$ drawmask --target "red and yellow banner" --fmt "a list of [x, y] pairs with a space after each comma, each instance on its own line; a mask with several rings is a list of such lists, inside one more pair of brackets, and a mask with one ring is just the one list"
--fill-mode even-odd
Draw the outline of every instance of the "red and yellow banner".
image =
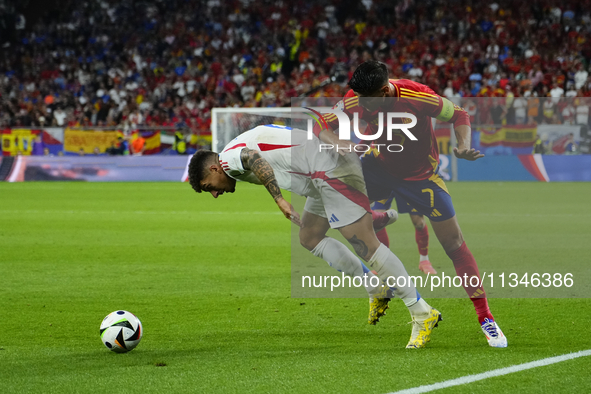
[[79, 153], [82, 149], [86, 155], [93, 153], [95, 148], [98, 148], [100, 153], [104, 153], [106, 149], [112, 146], [112, 144], [117, 142], [117, 137], [121, 135], [121, 133], [117, 131], [84, 131], [71, 129], [67, 128], [64, 132], [64, 149], [66, 152]]
[[481, 131], [480, 140], [480, 145], [484, 147], [497, 146], [501, 145], [509, 147], [524, 147], [533, 146], [536, 139], [537, 127], [525, 125], [523, 126], [514, 126], [502, 127], [497, 129], [483, 128], [477, 129]]
[[24, 155], [30, 155], [33, 148], [33, 143], [37, 135], [41, 132], [40, 130], [22, 129], [6, 129], [2, 131], [2, 156], [16, 156], [17, 154]]
[[143, 132], [142, 135], [145, 140], [145, 149], [144, 154], [146, 155], [155, 154], [160, 152], [161, 140], [161, 136], [160, 131], [156, 131], [152, 132]]
[[160, 131], [145, 131], [140, 133], [139, 131], [134, 131], [131, 136], [131, 144], [134, 144], [137, 138], [141, 136], [144, 140], [143, 151], [143, 155], [149, 155], [156, 154], [160, 153], [161, 141], [161, 135]]

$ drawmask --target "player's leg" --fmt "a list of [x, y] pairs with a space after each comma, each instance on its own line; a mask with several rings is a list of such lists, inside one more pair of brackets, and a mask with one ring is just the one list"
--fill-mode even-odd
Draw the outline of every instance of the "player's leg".
[[363, 278], [364, 274], [368, 276], [366, 289], [370, 297], [378, 294], [381, 290], [379, 286], [371, 286], [369, 279], [374, 276], [361, 260], [344, 245], [336, 239], [327, 236], [326, 234], [330, 226], [328, 220], [325, 216], [323, 205], [321, 200], [308, 197], [305, 206], [302, 217], [302, 226], [299, 232], [300, 244], [316, 256], [326, 261], [332, 268], [349, 276]]
[[386, 229], [387, 226], [396, 222], [398, 218], [398, 213], [395, 209], [390, 209], [384, 210], [372, 208], [372, 215], [373, 227], [380, 242], [384, 244], [389, 247], [389, 238]]
[[407, 307], [412, 317], [413, 328], [407, 348], [423, 348], [429, 340], [431, 332], [441, 319], [441, 314], [422, 299], [416, 289], [413, 281], [408, 274], [402, 263], [391, 250], [379, 242], [373, 230], [371, 214], [365, 214], [357, 221], [339, 228], [340, 232], [350, 243], [358, 255], [366, 261], [370, 269], [374, 270], [383, 281], [390, 287], [394, 287], [394, 294], [401, 298]]
[[[346, 155], [338, 158], [338, 166], [324, 173], [326, 177], [314, 179], [315, 187], [320, 194], [327, 217], [334, 218], [329, 223], [332, 228], [338, 229], [353, 247], [358, 256], [365, 260], [374, 264], [373, 268], [384, 282], [389, 277], [408, 277], [405, 268], [395, 255], [376, 238], [366, 186], [361, 169], [361, 163], [355, 155]], [[408, 306], [416, 303], [418, 297], [412, 281], [404, 286], [399, 286], [395, 292], [406, 302]], [[388, 198], [392, 191], [381, 190]], [[378, 260], [371, 260], [375, 256]], [[331, 177], [334, 173], [335, 177]]]
[[409, 215], [415, 229], [415, 239], [418, 247], [420, 259], [419, 264], [419, 270], [427, 274], [436, 275], [437, 271], [433, 268], [429, 260], [428, 253], [428, 248], [429, 238], [428, 227], [425, 220], [423, 215], [419, 214], [411, 214]]
[[368, 196], [371, 194], [371, 201], [374, 201], [372, 208], [372, 216], [374, 223], [374, 229], [380, 242], [389, 247], [390, 245], [389, 238], [385, 227], [398, 219], [398, 212], [391, 210], [391, 204], [393, 199], [392, 190], [382, 178], [379, 166], [376, 166], [376, 161], [372, 154], [366, 154], [361, 158], [362, 166], [362, 172]]
[[[429, 217], [433, 230], [444, 249], [454, 264], [457, 275], [463, 278], [465, 274], [469, 278], [473, 276], [480, 277], [476, 261], [464, 242], [463, 236], [457, 221], [451, 198], [443, 181], [438, 175], [433, 175], [430, 179], [422, 181], [401, 181], [395, 191], [397, 195], [402, 193], [419, 213]], [[463, 283], [466, 292], [473, 303], [477, 313], [479, 321], [490, 345], [496, 347], [503, 347], [507, 345], [506, 339], [490, 313], [484, 290], [481, 286], [477, 287], [471, 287], [468, 279], [468, 283]], [[496, 334], [490, 334], [496, 330]]]
[[408, 213], [412, 223], [415, 228], [415, 239], [417, 243], [420, 257], [419, 266], [419, 270], [427, 274], [435, 275], [437, 272], [431, 265], [428, 258], [428, 229], [425, 222], [424, 216], [417, 211], [406, 199], [403, 195], [394, 192], [393, 195], [396, 199], [397, 208], [399, 213]]
[[390, 248], [389, 238], [386, 229], [387, 226], [395, 222], [398, 218], [398, 212], [391, 208], [393, 196], [384, 200], [377, 201], [372, 204], [372, 213], [373, 227], [380, 242]]
[[311, 212], [309, 211], [310, 207], [310, 198], [308, 198], [306, 202], [307, 207], [304, 210], [301, 218], [302, 226], [299, 231], [300, 244], [309, 251], [312, 251], [326, 236], [326, 234], [330, 226], [327, 218]]
[[[441, 244], [453, 263], [458, 276], [463, 277], [465, 275], [469, 278], [475, 276], [480, 278], [479, 270], [475, 259], [465, 242], [455, 215], [454, 217], [440, 222], [431, 221], [431, 224], [436, 235]], [[503, 333], [496, 323], [489, 307], [485, 292], [482, 286], [470, 286], [471, 280], [467, 283], [463, 283], [464, 288], [474, 305], [480, 323], [490, 345], [494, 347], [507, 347], [507, 340]]]
[[[475, 259], [464, 240], [463, 235], [457, 220], [451, 199], [443, 181], [435, 174], [429, 181], [429, 194], [432, 206], [429, 216], [433, 230], [442, 246], [451, 260], [458, 276], [470, 278], [474, 276], [480, 278], [479, 270]], [[497, 347], [507, 347], [507, 340], [491, 314], [485, 292], [482, 286], [471, 286], [469, 280], [463, 286], [473, 304], [477, 314], [479, 322], [490, 346]], [[423, 187], [423, 191], [428, 189]]]
[[[308, 197], [302, 217], [302, 227], [299, 233], [300, 243], [314, 255], [326, 261], [331, 267], [352, 277], [361, 277], [369, 296], [369, 307], [368, 323], [374, 325], [385, 315], [390, 299], [387, 288], [382, 287], [381, 284], [374, 286], [371, 278], [375, 276], [358, 257], [340, 242], [325, 235], [330, 227], [321, 199]], [[363, 280], [365, 275], [368, 280]]]
[[[372, 183], [366, 185], [360, 162], [355, 155], [341, 156], [337, 167], [332, 170], [325, 172], [325, 177], [315, 179], [315, 187], [320, 193], [328, 217], [333, 217], [338, 220], [330, 222], [331, 227], [338, 229], [345, 238], [350, 242], [357, 254], [368, 262], [368, 267], [378, 273], [378, 275], [390, 288], [394, 287], [394, 293], [404, 301], [412, 316], [413, 330], [407, 348], [417, 348], [424, 347], [429, 340], [431, 332], [441, 318], [441, 314], [426, 303], [417, 292], [413, 282], [400, 261], [386, 246], [380, 243], [374, 232], [368, 195], [368, 187], [373, 187]], [[382, 195], [381, 199], [390, 197], [391, 190], [384, 188], [378, 195]], [[377, 182], [382, 187], [383, 183]]]
[[[416, 304], [418, 298], [416, 289], [413, 283], [399, 259], [384, 245], [379, 242], [372, 227], [372, 219], [370, 214], [366, 213], [359, 219], [338, 229], [351, 245], [359, 257], [366, 261], [370, 269], [374, 269], [382, 280], [387, 283], [389, 278], [392, 287], [396, 287], [395, 293], [409, 306]], [[404, 286], [400, 286], [397, 280], [399, 277], [403, 278]], [[395, 281], [398, 286], [394, 286]]]

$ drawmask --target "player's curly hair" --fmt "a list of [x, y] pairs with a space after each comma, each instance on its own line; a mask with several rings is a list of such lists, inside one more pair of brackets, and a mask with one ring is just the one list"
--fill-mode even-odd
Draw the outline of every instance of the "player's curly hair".
[[354, 72], [352, 77], [348, 83], [350, 88], [354, 91], [364, 96], [373, 94], [388, 83], [388, 70], [385, 64], [374, 60], [369, 60], [358, 66]]
[[214, 152], [207, 150], [198, 150], [193, 156], [189, 164], [188, 173], [189, 181], [192, 187], [197, 193], [201, 193], [202, 191], [200, 184], [202, 180], [206, 177], [207, 173], [207, 167], [212, 163], [216, 162], [218, 154]]

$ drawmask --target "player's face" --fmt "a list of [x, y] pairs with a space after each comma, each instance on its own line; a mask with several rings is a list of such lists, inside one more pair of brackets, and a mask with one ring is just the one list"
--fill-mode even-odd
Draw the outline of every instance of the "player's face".
[[225, 193], [233, 193], [235, 189], [236, 180], [229, 177], [225, 174], [221, 168], [217, 168], [209, 172], [211, 173], [201, 181], [201, 188], [203, 191], [211, 193], [214, 198], [217, 198], [221, 195]]

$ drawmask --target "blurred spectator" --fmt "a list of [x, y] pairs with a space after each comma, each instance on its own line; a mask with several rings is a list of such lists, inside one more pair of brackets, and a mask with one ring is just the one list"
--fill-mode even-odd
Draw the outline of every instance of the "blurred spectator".
[[566, 93], [565, 92], [565, 97], [570, 98], [572, 98], [577, 96], [577, 92], [575, 89], [575, 88], [574, 84], [571, 83]]
[[247, 102], [253, 99], [256, 91], [253, 80], [249, 79], [242, 87], [240, 91], [242, 98], [245, 102]]
[[514, 99], [513, 106], [515, 113], [515, 123], [518, 124], [524, 124], [526, 123], [527, 113], [527, 105], [528, 107], [527, 99], [523, 97], [518, 97]]
[[573, 133], [570, 133], [564, 144], [564, 154], [576, 154], [578, 149], [578, 146], [574, 138], [574, 137]]
[[539, 134], [537, 134], [535, 143], [534, 144], [533, 154], [545, 154], [545, 148], [544, 143], [542, 139]]
[[31, 154], [32, 155], [40, 156], [44, 155], [44, 148], [41, 135], [37, 135], [34, 140], [32, 149]]
[[572, 103], [571, 101], [568, 101], [562, 110], [561, 117], [562, 115], [562, 123], [564, 124], [571, 125], [575, 124], [575, 108]]
[[589, 122], [589, 110], [588, 99], [575, 99], [575, 102], [576, 124], [588, 126]]
[[559, 102], [561, 97], [563, 97], [564, 93], [564, 89], [563, 89], [555, 83], [552, 84], [552, 88], [550, 91], [550, 97], [552, 97], [552, 101], [555, 105]]
[[543, 106], [542, 104], [543, 110], [543, 119], [544, 123], [546, 123], [551, 124], [556, 123], [556, 106], [553, 100], [548, 98], [547, 98], [543, 100]]
[[185, 138], [181, 132], [177, 131], [176, 133], [175, 131], [175, 140], [172, 148], [175, 151], [179, 154], [182, 155], [186, 154], [186, 143], [184, 138]]
[[67, 116], [66, 112], [60, 106], [54, 111], [53, 116], [54, 120], [53, 124], [56, 126], [62, 127], [65, 125], [65, 121]]
[[496, 99], [495, 99], [493, 104], [490, 110], [493, 125], [500, 125], [504, 124], [504, 121], [507, 113], [507, 109], [506, 108], [500, 100]]
[[128, 143], [123, 137], [119, 136], [117, 139], [117, 141], [112, 143], [111, 147], [106, 150], [106, 153], [110, 155], [124, 155], [129, 154], [128, 149]]
[[140, 156], [144, 153], [145, 149], [145, 140], [142, 136], [140, 132], [139, 132], [135, 134], [135, 138], [132, 137], [132, 141], [130, 145], [130, 153], [135, 156]]
[[[527, 87], [522, 97], [546, 97], [546, 92], [559, 101], [570, 82], [586, 97], [591, 96], [591, 83], [587, 69], [591, 56], [590, 14], [586, 6], [572, 3], [574, 8], [541, 6], [537, 3], [475, 0], [469, 3], [408, 0], [395, 7], [387, 0], [365, 1], [355, 6], [329, 1], [321, 4], [310, 0], [263, 3], [256, 1], [224, 2], [213, 0], [119, 2], [115, 0], [62, 0], [51, 18], [41, 18], [33, 26], [17, 14], [13, 26], [1, 26], [0, 36], [9, 46], [3, 49], [0, 65], [0, 126], [33, 127], [59, 126], [120, 127], [131, 132], [145, 124], [204, 129], [204, 117], [213, 107], [234, 106], [289, 106], [289, 99], [321, 85], [339, 66], [348, 71], [366, 59], [377, 58], [387, 63], [393, 78], [409, 78], [428, 85], [438, 93], [447, 96], [504, 97], [510, 90], [517, 96], [518, 86]], [[343, 96], [345, 85], [331, 84], [316, 92], [316, 96]], [[509, 122], [517, 108], [509, 99], [504, 105]]]
[[581, 89], [587, 80], [588, 76], [588, 72], [584, 69], [583, 64], [579, 63], [577, 66], [577, 71], [574, 76], [575, 87], [577, 91], [578, 90]]
[[534, 96], [527, 99], [528, 110], [527, 115], [527, 123], [532, 124], [536, 124], [540, 122], [540, 116], [539, 118], [540, 112], [539, 113], [540, 105], [540, 99], [536, 96]]

